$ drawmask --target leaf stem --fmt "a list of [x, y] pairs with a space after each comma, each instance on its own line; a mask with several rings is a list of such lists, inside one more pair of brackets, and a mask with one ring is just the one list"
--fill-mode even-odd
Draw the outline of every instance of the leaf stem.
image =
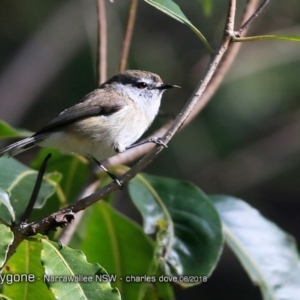
[[270, 40], [282, 40], [294, 42], [300, 42], [300, 36], [290, 35], [262, 35], [260, 36], [242, 37], [233, 37], [232, 40], [234, 42], [249, 42], [253, 41]]

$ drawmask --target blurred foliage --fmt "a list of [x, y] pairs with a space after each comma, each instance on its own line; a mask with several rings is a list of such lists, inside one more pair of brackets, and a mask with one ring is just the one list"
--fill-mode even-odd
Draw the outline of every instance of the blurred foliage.
[[[300, 91], [299, 78], [300, 62], [299, 45], [295, 43], [267, 41], [248, 43], [242, 46], [241, 51], [223, 84], [210, 103], [197, 119], [174, 138], [167, 149], [148, 167], [147, 172], [159, 175], [191, 180], [206, 192], [215, 193], [228, 193], [247, 200], [300, 241], [298, 216], [300, 191], [299, 179], [300, 175], [300, 143], [298, 138], [300, 107], [299, 97]], [[96, 24], [95, 5], [94, 1], [51, 1], [31, 0], [23, 1], [0, 1], [0, 118], [12, 125], [34, 131], [49, 121], [62, 110], [78, 101], [96, 86], [94, 64], [96, 39], [95, 30]], [[183, 88], [175, 93], [165, 95], [162, 110], [177, 114], [184, 105], [204, 71], [209, 58], [202, 44], [188, 28], [161, 13], [145, 3], [140, 1], [128, 67], [132, 69], [145, 69], [160, 74], [165, 81], [179, 85]], [[186, 291], [177, 291], [178, 295], [191, 299], [205, 298], [218, 299], [221, 294], [226, 299], [238, 298], [253, 299], [259, 296], [232, 255], [225, 251], [220, 265], [212, 276], [214, 283], [204, 283], [198, 291], [196, 287]], [[300, 34], [300, 19], [299, 0], [284, 1], [273, 0], [251, 27], [249, 35], [270, 34]], [[207, 1], [176, 1], [190, 21], [202, 32], [215, 50], [220, 41], [227, 8], [227, 1], [211, 1], [212, 7], [208, 19], [200, 4]], [[107, 1], [109, 44], [109, 75], [116, 73], [129, 1]], [[25, 48], [44, 28], [62, 12], [66, 13], [60, 19], [60, 27], [53, 30], [54, 38], [50, 41], [47, 29], [33, 48]], [[38, 63], [40, 51], [47, 42], [49, 54], [44, 56], [52, 63], [42, 65]], [[76, 32], [76, 38], [68, 41], [63, 29], [67, 27], [72, 15], [72, 31]], [[50, 56], [54, 48], [59, 46], [70, 51], [64, 56]], [[166, 119], [162, 117], [157, 119], [150, 131], [164, 123]], [[238, 1], [238, 21], [246, 1]], [[27, 153], [20, 158], [27, 162], [33, 157]], [[234, 277], [235, 292], [227, 289], [232, 283]], [[31, 53], [25, 65], [20, 59]], [[228, 270], [239, 275], [228, 274]]]

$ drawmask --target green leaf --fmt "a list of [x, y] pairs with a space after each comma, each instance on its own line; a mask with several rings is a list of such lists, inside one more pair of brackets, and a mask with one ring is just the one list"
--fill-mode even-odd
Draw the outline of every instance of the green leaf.
[[24, 138], [32, 135], [32, 132], [20, 129], [15, 129], [13, 128], [5, 122], [1, 120], [0, 121], [0, 139], [19, 138]]
[[4, 279], [3, 293], [7, 296], [13, 299], [18, 299], [27, 300], [34, 299], [53, 300], [54, 298], [53, 294], [47, 287], [44, 281], [44, 271], [40, 261], [40, 257], [42, 245], [38, 241], [31, 242], [24, 240], [18, 247], [16, 252], [5, 265], [3, 277]]
[[14, 237], [14, 236], [10, 228], [2, 224], [0, 224], [0, 268], [2, 267], [6, 260], [8, 249], [9, 251], [9, 246], [13, 243]]
[[3, 300], [14, 300], [10, 298], [0, 293], [0, 299]]
[[157, 261], [163, 264], [165, 273], [172, 276], [188, 275], [194, 276], [194, 280], [179, 283], [183, 286], [189, 286], [201, 283], [201, 276], [209, 276], [215, 267], [219, 258], [223, 246], [221, 223], [217, 212], [207, 196], [197, 187], [189, 182], [160, 177], [151, 176], [142, 174], [138, 176], [129, 183], [129, 189], [130, 195], [134, 203], [140, 211], [144, 220], [144, 229], [147, 234], [154, 233], [158, 228], [157, 241]]
[[[81, 236], [81, 243], [80, 248], [87, 256], [90, 262], [98, 262], [107, 270], [109, 274], [117, 276], [115, 281], [111, 284], [118, 288], [121, 294], [123, 299], [140, 299], [141, 294], [145, 293], [147, 295], [151, 294], [151, 286], [147, 286], [145, 282], [134, 282], [144, 275], [155, 282], [156, 280], [153, 276], [154, 274], [149, 273], [153, 259], [153, 241], [145, 235], [141, 227], [126, 217], [112, 209], [107, 203], [101, 201], [94, 205], [85, 214], [83, 222], [84, 226], [77, 229]], [[168, 283], [157, 287], [149, 299], [157, 299], [157, 293], [163, 300], [173, 299], [172, 291]]]
[[255, 284], [258, 285], [265, 300], [269, 299], [283, 300], [287, 299], [292, 300], [298, 300], [300, 293], [300, 262], [296, 244], [293, 238], [282, 230], [276, 225], [263, 217], [257, 210], [241, 200], [227, 196], [213, 196], [211, 198], [217, 209], [222, 219], [224, 231], [225, 239], [229, 246], [236, 255]]
[[213, 51], [208, 43], [206, 39], [198, 29], [188, 20], [179, 7], [176, 3], [170, 0], [146, 0], [144, 1], [153, 6], [159, 10], [170, 16], [180, 22], [188, 26], [200, 39], [210, 54], [214, 53], [213, 52]]
[[6, 223], [10, 223], [10, 221], [15, 221], [15, 214], [12, 205], [11, 205], [8, 193], [6, 192], [1, 188], [0, 189], [0, 218], [3, 220], [9, 221]]
[[[10, 203], [14, 209], [16, 216], [16, 221], [18, 221], [23, 213], [27, 205], [33, 189], [37, 176], [37, 172], [31, 169], [12, 158], [2, 157], [0, 159], [0, 187], [7, 192], [10, 197]], [[50, 180], [44, 178], [35, 206], [36, 207], [42, 207], [47, 199], [55, 192], [56, 183]], [[4, 220], [9, 222], [12, 220]]]
[[114, 300], [121, 299], [119, 291], [115, 288], [112, 288], [110, 284], [107, 280], [108, 273], [98, 264], [91, 264], [87, 262], [84, 254], [80, 251], [72, 249], [66, 246], [62, 247], [56, 243], [43, 239], [43, 248], [41, 257], [45, 270], [45, 277], [50, 288], [57, 299], [80, 299], [85, 300], [89, 299], [110, 300]]

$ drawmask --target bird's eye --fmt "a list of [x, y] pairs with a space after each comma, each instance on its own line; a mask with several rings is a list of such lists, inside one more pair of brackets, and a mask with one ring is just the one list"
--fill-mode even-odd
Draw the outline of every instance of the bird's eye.
[[138, 81], [137, 86], [139, 89], [143, 89], [147, 87], [147, 84], [144, 82], [139, 82]]

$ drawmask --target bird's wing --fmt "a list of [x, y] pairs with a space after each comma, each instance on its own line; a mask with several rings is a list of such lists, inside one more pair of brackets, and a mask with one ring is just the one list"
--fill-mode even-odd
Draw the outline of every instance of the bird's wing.
[[105, 91], [101, 90], [97, 90], [87, 95], [83, 100], [83, 101], [65, 110], [52, 120], [48, 125], [44, 127], [33, 135], [33, 137], [50, 131], [54, 131], [58, 130], [62, 127], [83, 119], [90, 117], [104, 115], [108, 115], [112, 114], [116, 112], [126, 105], [126, 103], [119, 96], [119, 100], [114, 98], [114, 102], [108, 99]]

